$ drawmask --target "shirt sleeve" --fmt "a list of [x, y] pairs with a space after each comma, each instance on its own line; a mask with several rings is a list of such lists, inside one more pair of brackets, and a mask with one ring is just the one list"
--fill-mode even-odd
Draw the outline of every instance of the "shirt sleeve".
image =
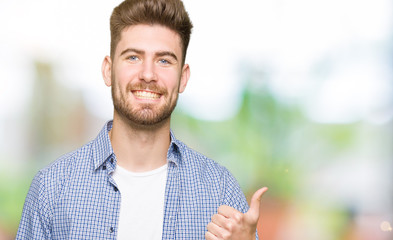
[[[224, 169], [224, 186], [222, 198], [223, 205], [226, 205], [234, 208], [243, 213], [245, 213], [249, 210], [249, 206], [246, 198], [237, 181], [229, 171], [225, 168]], [[258, 233], [257, 231], [256, 234], [256, 240], [259, 240]]]
[[24, 203], [23, 211], [16, 238], [17, 240], [28, 239], [51, 239], [50, 229], [49, 222], [49, 207], [47, 195], [45, 188], [43, 173], [39, 172], [34, 178], [31, 185]]

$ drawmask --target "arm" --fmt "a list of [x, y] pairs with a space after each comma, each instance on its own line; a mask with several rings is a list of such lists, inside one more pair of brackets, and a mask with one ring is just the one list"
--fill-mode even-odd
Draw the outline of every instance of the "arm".
[[51, 239], [50, 233], [49, 218], [49, 203], [44, 183], [43, 175], [40, 171], [33, 180], [26, 198], [23, 209], [22, 215], [17, 234], [16, 238], [17, 240], [28, 239]]
[[264, 192], [266, 192], [268, 188], [261, 188], [252, 197], [249, 210], [245, 197], [235, 179], [228, 173], [228, 178], [225, 182], [223, 201], [223, 205], [218, 208], [217, 214], [213, 215], [211, 222], [207, 226], [208, 231], [205, 236], [206, 240], [230, 239], [235, 240], [237, 239], [242, 240], [253, 240], [258, 239], [256, 228], [259, 217], [260, 209], [260, 200]]

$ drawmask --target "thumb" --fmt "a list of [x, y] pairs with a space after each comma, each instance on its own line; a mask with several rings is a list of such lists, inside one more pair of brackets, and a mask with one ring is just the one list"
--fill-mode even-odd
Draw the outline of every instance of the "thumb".
[[262, 195], [269, 189], [266, 187], [264, 187], [256, 191], [252, 197], [250, 204], [250, 207], [247, 213], [245, 214], [248, 221], [252, 223], [256, 224], [259, 218], [260, 212], [260, 208]]

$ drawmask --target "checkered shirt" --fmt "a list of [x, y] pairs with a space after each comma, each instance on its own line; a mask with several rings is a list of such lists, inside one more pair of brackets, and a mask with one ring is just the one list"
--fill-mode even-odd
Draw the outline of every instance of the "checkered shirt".
[[[116, 239], [119, 217], [121, 195], [111, 175], [115, 169], [117, 161], [110, 142], [108, 132], [112, 127], [112, 121], [108, 121], [96, 139], [73, 152], [68, 153], [37, 173], [33, 180], [26, 198], [16, 239]], [[248, 210], [248, 204], [237, 182], [227, 169], [191, 149], [175, 138], [171, 131], [171, 143], [167, 154], [168, 164], [168, 174], [165, 193], [165, 201], [162, 239], [172, 239], [187, 240], [204, 239], [208, 224], [220, 205], [227, 205], [235, 208], [244, 213]]]

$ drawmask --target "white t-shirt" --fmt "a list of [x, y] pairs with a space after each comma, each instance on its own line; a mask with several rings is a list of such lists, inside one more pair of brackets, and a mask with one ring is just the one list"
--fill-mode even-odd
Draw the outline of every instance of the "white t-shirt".
[[167, 175], [167, 163], [163, 166], [154, 170], [146, 172], [131, 172], [117, 165], [115, 170], [113, 173], [113, 177], [121, 194], [121, 200], [119, 221], [117, 239], [120, 240], [128, 239], [143, 240], [157, 240], [162, 239], [165, 188]]

